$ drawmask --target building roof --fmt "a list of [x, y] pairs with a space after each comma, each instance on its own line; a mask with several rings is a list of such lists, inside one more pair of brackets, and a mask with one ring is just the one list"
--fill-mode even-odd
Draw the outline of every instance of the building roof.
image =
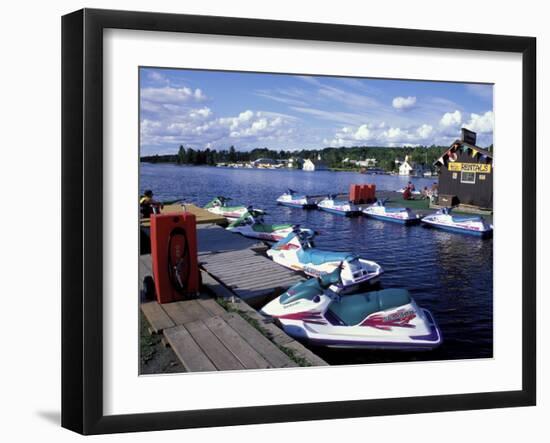
[[451, 145], [448, 150], [444, 152], [440, 158], [435, 161], [433, 165], [436, 166], [439, 164], [443, 164], [448, 158], [450, 153], [453, 152], [462, 147], [465, 146], [471, 150], [475, 150], [476, 152], [489, 158], [492, 160], [493, 158], [493, 153], [485, 149], [480, 147], [463, 141], [457, 138]]
[[253, 161], [253, 163], [270, 164], [276, 164], [277, 162], [276, 160], [269, 158], [260, 158], [258, 159]]

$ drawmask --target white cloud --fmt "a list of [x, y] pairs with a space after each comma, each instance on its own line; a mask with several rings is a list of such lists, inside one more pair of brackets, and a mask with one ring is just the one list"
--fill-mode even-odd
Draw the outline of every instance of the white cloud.
[[404, 131], [399, 128], [393, 127], [392, 127], [387, 130], [382, 132], [381, 137], [386, 140], [400, 140], [407, 135]]
[[471, 113], [469, 122], [464, 124], [463, 127], [464, 127], [478, 133], [492, 133], [494, 125], [494, 115], [493, 111], [487, 111], [482, 115]]
[[355, 133], [354, 138], [357, 140], [368, 140], [371, 138], [372, 134], [367, 125], [365, 124], [364, 124], [359, 127]]
[[192, 118], [206, 118], [211, 117], [212, 113], [211, 109], [207, 107], [202, 107], [204, 108], [196, 109], [192, 110], [188, 115]]
[[186, 87], [176, 88], [169, 86], [164, 87], [149, 87], [141, 89], [141, 99], [149, 102], [163, 104], [179, 104], [191, 101], [202, 101], [207, 99], [200, 89], [193, 89]]
[[422, 139], [427, 139], [431, 136], [433, 132], [433, 128], [431, 125], [427, 124], [423, 124], [416, 131], [418, 136]]
[[295, 122], [295, 118], [282, 114], [258, 111], [246, 110], [233, 117], [215, 118], [212, 111], [208, 107], [204, 107], [175, 115], [160, 114], [156, 119], [143, 119], [141, 123], [142, 146], [162, 146], [178, 144], [201, 149], [208, 145], [211, 149], [225, 149], [232, 144], [245, 148], [253, 148], [268, 140], [276, 140], [282, 142], [288, 141], [294, 130], [293, 126]]
[[416, 104], [417, 99], [413, 96], [403, 97], [399, 96], [394, 98], [392, 102], [392, 106], [397, 109], [408, 109], [412, 107]]
[[458, 110], [453, 111], [455, 112], [448, 112], [444, 114], [440, 121], [440, 124], [445, 127], [454, 127], [459, 126], [462, 122], [462, 115], [460, 111]]

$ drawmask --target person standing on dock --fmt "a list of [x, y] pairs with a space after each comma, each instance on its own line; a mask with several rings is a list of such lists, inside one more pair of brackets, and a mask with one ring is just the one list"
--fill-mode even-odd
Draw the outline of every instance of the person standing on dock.
[[159, 202], [153, 199], [153, 190], [146, 190], [143, 196], [141, 196], [139, 201], [141, 213], [143, 218], [150, 218], [151, 214], [161, 213], [159, 212], [163, 205]]

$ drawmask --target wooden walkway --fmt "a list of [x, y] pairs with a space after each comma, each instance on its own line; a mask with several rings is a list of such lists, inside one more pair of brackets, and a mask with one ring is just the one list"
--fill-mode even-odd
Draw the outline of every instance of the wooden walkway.
[[226, 312], [213, 298], [204, 298], [159, 305], [156, 301], [142, 303], [141, 308], [151, 327], [152, 332], [163, 334], [165, 341], [173, 350], [187, 371], [192, 372], [293, 367], [299, 366], [278, 347], [238, 314]]
[[[267, 246], [259, 240], [245, 237], [237, 233], [230, 232], [223, 228], [214, 224], [207, 224], [205, 225], [197, 226], [197, 244], [199, 256], [241, 250], [245, 250], [262, 251], [267, 249]], [[199, 257], [200, 262], [203, 257]]]
[[[216, 223], [224, 224], [228, 221], [223, 217], [219, 215], [210, 212], [193, 204], [189, 204], [185, 203], [185, 210], [194, 214], [196, 218], [197, 225], [204, 224], [218, 224]], [[177, 214], [183, 212], [183, 208], [182, 204], [169, 204], [171, 205], [166, 205], [162, 208], [161, 213], [166, 214]], [[140, 220], [140, 227], [150, 227], [150, 219], [144, 218]]]
[[279, 295], [291, 286], [304, 280], [303, 276], [276, 263], [270, 259], [250, 249], [243, 249], [219, 253], [204, 254], [200, 256], [201, 267], [223, 284], [229, 288], [240, 298], [250, 304], [259, 305], [268, 301]]
[[[141, 302], [141, 309], [149, 324], [152, 333], [162, 334], [166, 344], [170, 346], [188, 372], [230, 370], [298, 367], [296, 361], [290, 358], [280, 347], [295, 355], [312, 366], [324, 366], [325, 362], [273, 324], [264, 322], [264, 318], [246, 303], [238, 299], [230, 301], [234, 293], [202, 270], [203, 286], [219, 297], [225, 298], [234, 312], [228, 312], [212, 298], [204, 293], [197, 299], [170, 303], [161, 305], [155, 301]], [[141, 255], [139, 262], [139, 273], [141, 281], [146, 275], [151, 275], [151, 255]], [[252, 319], [262, 332], [243, 318], [239, 312]]]

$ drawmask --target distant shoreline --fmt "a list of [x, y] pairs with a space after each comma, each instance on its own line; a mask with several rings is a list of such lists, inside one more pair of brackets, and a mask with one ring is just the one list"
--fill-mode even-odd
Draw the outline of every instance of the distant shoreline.
[[[213, 168], [234, 169], [238, 170], [242, 169], [247, 170], [253, 169], [254, 170], [274, 170], [297, 171], [304, 171], [300, 168], [288, 168], [284, 167], [276, 168], [269, 168], [247, 167], [244, 166], [240, 167], [222, 166], [202, 164], [182, 164], [171, 161], [158, 161], [158, 162], [140, 159], [140, 163], [143, 163], [157, 165], [171, 165], [185, 167], [208, 167]], [[366, 175], [370, 174], [381, 175], [398, 175], [397, 173], [393, 174], [391, 172], [376, 170], [361, 172], [361, 169], [357, 168], [327, 168], [314, 171], [305, 171], [308, 172], [331, 171], [332, 172], [353, 172]], [[413, 178], [422, 178], [424, 177], [409, 176]]]

